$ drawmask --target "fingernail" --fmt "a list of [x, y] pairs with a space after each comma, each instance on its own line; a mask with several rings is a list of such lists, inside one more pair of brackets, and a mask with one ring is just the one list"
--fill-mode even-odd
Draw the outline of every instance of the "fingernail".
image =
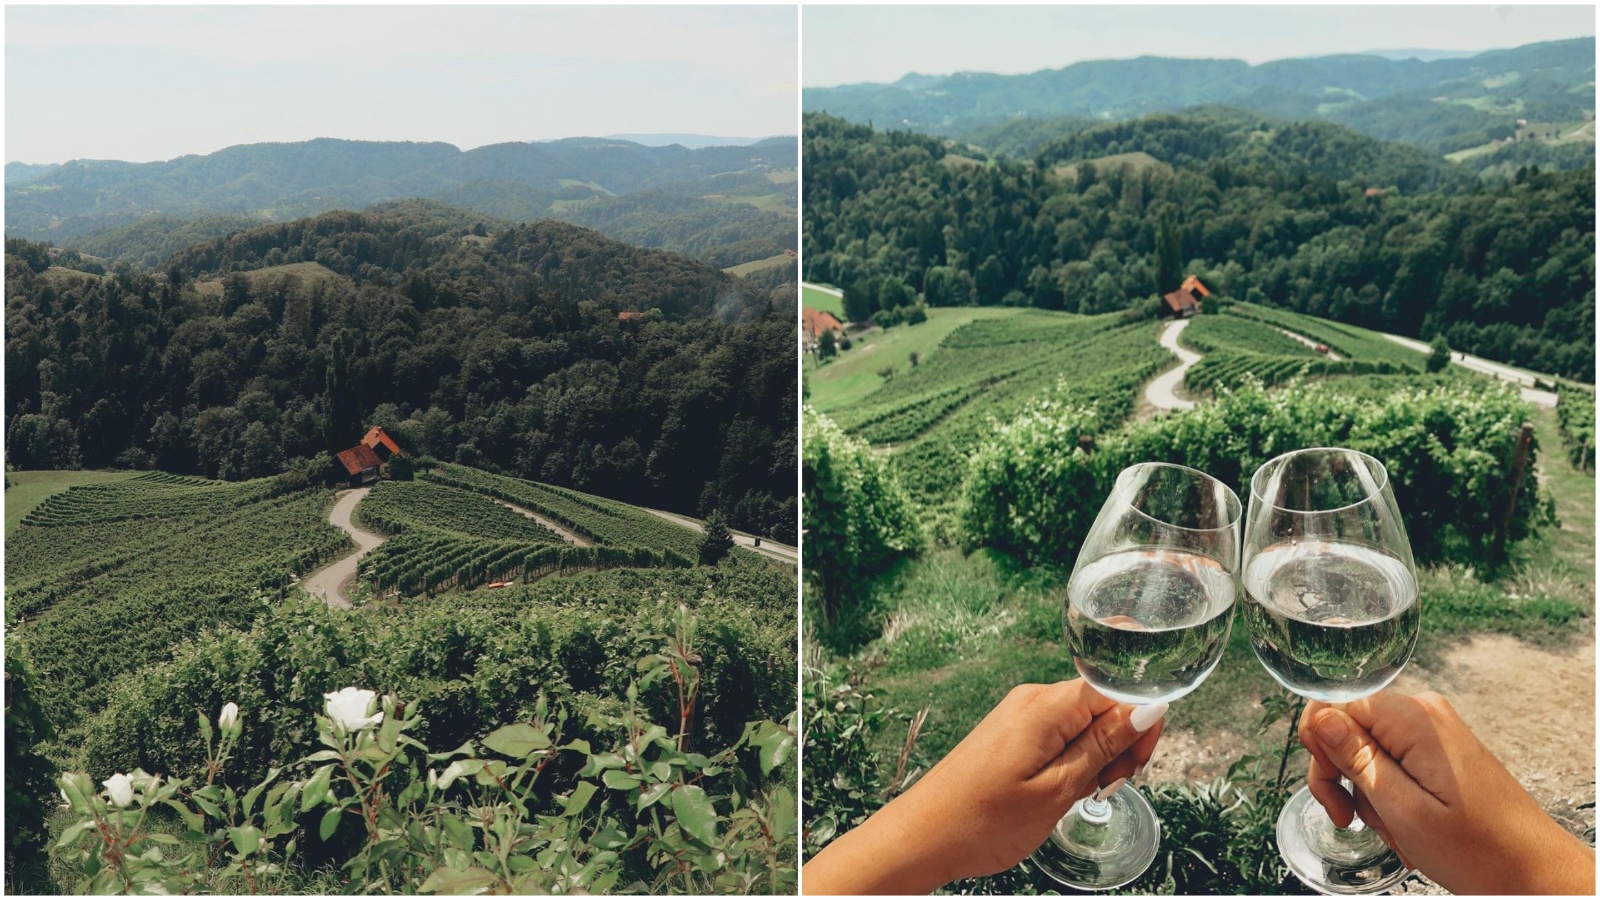
[[1342, 744], [1349, 732], [1341, 714], [1334, 710], [1323, 710], [1314, 725], [1314, 730], [1319, 740], [1326, 746], [1332, 747]]
[[1102, 788], [1095, 796], [1096, 801], [1103, 802], [1116, 793], [1126, 782], [1127, 778], [1121, 778]]
[[1130, 716], [1130, 722], [1137, 732], [1143, 733], [1152, 727], [1163, 718], [1169, 704], [1163, 703], [1138, 706]]
[[1145, 769], [1145, 764], [1140, 764], [1136, 766], [1133, 778], [1136, 782], [1140, 779]]

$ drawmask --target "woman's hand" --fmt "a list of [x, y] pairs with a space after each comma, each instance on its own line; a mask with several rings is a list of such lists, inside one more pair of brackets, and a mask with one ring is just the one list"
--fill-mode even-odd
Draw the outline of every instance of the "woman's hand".
[[906, 792], [855, 829], [832, 843], [806, 865], [802, 874], [805, 894], [925, 893], [956, 879], [997, 873], [1014, 866], [1039, 846], [1072, 804], [1102, 787], [1136, 774], [1150, 758], [1159, 737], [1166, 704], [1138, 708], [1109, 701], [1080, 679], [1049, 685], [1023, 685], [1016, 688], [938, 764]]
[[[1313, 755], [1307, 783], [1336, 825], [1347, 827], [1356, 811], [1405, 862], [1455, 894], [1594, 894], [1594, 852], [1552, 820], [1470, 730], [1444, 697], [1431, 692], [1412, 697], [1388, 691], [1335, 708], [1319, 702], [1309, 703], [1300, 721], [1299, 739]], [[1338, 781], [1347, 777], [1355, 787], [1354, 798]]]

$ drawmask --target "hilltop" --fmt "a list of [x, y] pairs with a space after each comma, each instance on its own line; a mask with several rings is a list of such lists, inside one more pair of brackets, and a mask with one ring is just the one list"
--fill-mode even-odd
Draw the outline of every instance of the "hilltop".
[[[1368, 136], [1405, 142], [1440, 155], [1479, 146], [1517, 134], [1518, 121], [1580, 125], [1594, 119], [1594, 38], [1539, 43], [1459, 57], [1422, 59], [1363, 53], [1281, 60], [1254, 65], [1237, 60], [1143, 56], [1133, 59], [1084, 61], [1062, 68], [1011, 76], [977, 73], [908, 76], [893, 84], [857, 84], [803, 91], [804, 111], [825, 112], [856, 122], [949, 136], [984, 144], [995, 141], [994, 130], [1010, 126], [1026, 129], [1030, 120], [1056, 119], [1059, 128], [1224, 103], [1280, 119], [1323, 119], [1355, 128]], [[1572, 152], [1552, 146], [1522, 163], [1582, 165]], [[1593, 155], [1593, 135], [1573, 139]]]

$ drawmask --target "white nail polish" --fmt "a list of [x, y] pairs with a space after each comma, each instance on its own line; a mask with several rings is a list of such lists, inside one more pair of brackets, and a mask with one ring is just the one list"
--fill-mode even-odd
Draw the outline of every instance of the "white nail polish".
[[1139, 764], [1136, 768], [1132, 779], [1137, 782], [1141, 777], [1145, 769], [1145, 764]]
[[1126, 782], [1127, 778], [1120, 778], [1098, 791], [1095, 796], [1095, 800], [1102, 803], [1116, 793]]
[[1137, 732], [1143, 733], [1152, 727], [1163, 718], [1169, 704], [1159, 703], [1137, 707], [1130, 716], [1130, 722]]

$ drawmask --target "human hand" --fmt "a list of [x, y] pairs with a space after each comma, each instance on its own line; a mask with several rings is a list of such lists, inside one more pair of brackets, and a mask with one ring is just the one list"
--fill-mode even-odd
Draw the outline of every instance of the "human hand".
[[[1594, 893], [1594, 852], [1549, 817], [1489, 750], [1475, 736], [1445, 698], [1431, 691], [1412, 697], [1387, 691], [1337, 707], [1312, 701], [1300, 719], [1299, 738], [1313, 756], [1307, 780], [1312, 793], [1340, 828], [1349, 825], [1355, 812], [1410, 866], [1456, 894]], [[1339, 782], [1341, 775], [1355, 785], [1354, 797]]]
[[998, 873], [1015, 865], [1038, 847], [1073, 803], [1102, 787], [1136, 774], [1151, 757], [1159, 737], [1166, 704], [1137, 707], [1112, 702], [1080, 679], [1048, 685], [1025, 684], [1016, 688], [915, 785], [854, 830], [833, 842], [804, 867], [804, 893], [926, 893], [955, 879]]

